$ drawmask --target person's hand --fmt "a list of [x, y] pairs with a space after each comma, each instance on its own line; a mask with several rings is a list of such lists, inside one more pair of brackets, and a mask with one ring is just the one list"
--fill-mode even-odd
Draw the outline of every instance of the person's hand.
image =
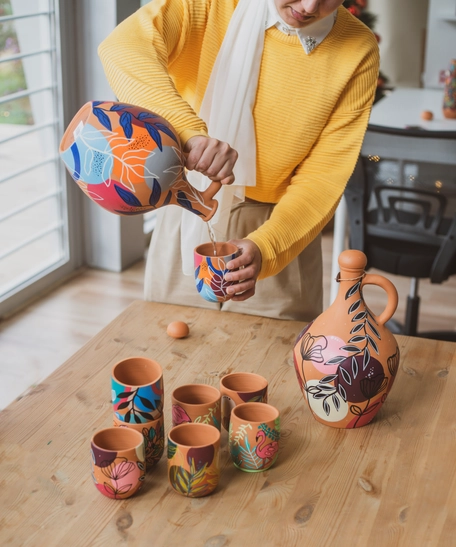
[[262, 258], [261, 253], [257, 245], [253, 242], [247, 239], [240, 240], [230, 240], [229, 242], [234, 244], [241, 249], [241, 254], [237, 257], [228, 262], [227, 267], [231, 270], [236, 270], [225, 274], [226, 281], [238, 281], [240, 282], [227, 288], [227, 293], [235, 296], [231, 297], [233, 301], [244, 301], [251, 297], [255, 294], [255, 288], [257, 279], [260, 273], [262, 262]]
[[186, 168], [189, 170], [195, 170], [203, 174], [213, 181], [217, 181], [223, 184], [232, 184], [235, 179], [233, 172], [233, 168], [238, 158], [238, 153], [227, 143], [213, 138], [197, 135], [190, 138], [185, 145], [184, 152], [186, 156]]

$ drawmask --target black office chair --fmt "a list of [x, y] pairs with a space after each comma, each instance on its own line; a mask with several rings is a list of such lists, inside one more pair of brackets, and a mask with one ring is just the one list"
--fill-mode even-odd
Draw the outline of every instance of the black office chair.
[[[456, 331], [418, 332], [418, 323], [420, 298], [418, 294], [419, 279], [430, 279], [431, 283], [442, 283], [456, 273], [456, 165], [436, 163], [417, 160], [416, 148], [412, 161], [399, 156], [407, 156], [407, 147], [419, 143], [416, 139], [429, 138], [424, 130], [386, 130], [380, 127], [368, 126], [370, 146], [364, 146], [353, 175], [348, 184], [345, 192], [350, 228], [349, 247], [364, 251], [368, 259], [368, 268], [372, 267], [388, 273], [411, 278], [410, 294], [407, 299], [405, 323], [401, 325], [395, 321], [389, 321], [388, 326], [394, 333], [445, 340], [456, 341]], [[434, 146], [439, 146], [439, 138], [456, 138], [456, 134], [446, 132], [436, 138], [433, 133]], [[381, 155], [366, 153], [366, 148], [372, 151], [376, 148], [377, 143]], [[456, 312], [456, 293], [452, 304]]]

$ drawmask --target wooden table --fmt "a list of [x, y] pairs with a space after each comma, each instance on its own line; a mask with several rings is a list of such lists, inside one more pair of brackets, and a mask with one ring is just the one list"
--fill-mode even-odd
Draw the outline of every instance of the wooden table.
[[[372, 424], [358, 430], [336, 430], [315, 422], [299, 391], [292, 360], [293, 341], [305, 324], [137, 301], [41, 384], [0, 413], [0, 545], [35, 546], [92, 546], [111, 545], [208, 547], [307, 546], [455, 546], [456, 522], [456, 344], [398, 336], [402, 357], [396, 381], [389, 398]], [[229, 461], [226, 432], [222, 433], [222, 480], [212, 496], [191, 500], [176, 493], [167, 485], [166, 456], [148, 476], [142, 491], [127, 501], [108, 500], [97, 492], [91, 480], [89, 441], [94, 431], [111, 425], [110, 369], [117, 360], [134, 355], [150, 356], [160, 362], [164, 371], [166, 428], [170, 429], [170, 393], [178, 385], [194, 382], [218, 385], [220, 376], [235, 370], [259, 372], [270, 380], [270, 402], [282, 411], [282, 443], [277, 464], [265, 473], [249, 474], [236, 470]], [[187, 339], [173, 340], [164, 333], [168, 322], [178, 319], [188, 321], [192, 333]]]

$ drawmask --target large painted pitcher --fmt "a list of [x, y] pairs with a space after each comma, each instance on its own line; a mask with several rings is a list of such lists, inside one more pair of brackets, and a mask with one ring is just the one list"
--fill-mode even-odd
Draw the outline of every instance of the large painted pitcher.
[[[339, 257], [340, 273], [337, 280], [340, 284], [338, 296], [331, 306], [306, 327], [299, 335], [294, 348], [294, 362], [299, 384], [305, 399], [315, 419], [323, 424], [337, 428], [357, 428], [368, 424], [380, 410], [392, 387], [399, 367], [400, 354], [396, 340], [385, 324], [395, 312], [398, 301], [397, 291], [393, 284], [383, 276], [364, 273], [367, 261], [365, 253], [355, 250], [346, 250]], [[384, 311], [377, 317], [364, 302], [363, 289], [366, 285], [377, 285], [384, 289], [388, 298]]]
[[59, 152], [72, 177], [87, 196], [100, 206], [113, 213], [121, 215], [141, 214], [171, 204], [180, 206], [207, 221], [216, 213], [218, 202], [212, 198], [220, 188], [220, 182], [213, 182], [206, 191], [200, 192], [190, 185], [185, 177], [183, 153], [179, 137], [169, 122], [158, 115], [143, 108], [118, 102], [94, 101], [85, 104], [76, 114], [66, 130], [61, 141]]

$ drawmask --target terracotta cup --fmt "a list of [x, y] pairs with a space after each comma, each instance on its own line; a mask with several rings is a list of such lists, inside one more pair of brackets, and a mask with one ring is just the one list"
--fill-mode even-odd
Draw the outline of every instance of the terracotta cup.
[[220, 382], [220, 391], [222, 396], [221, 400], [222, 404], [222, 425], [228, 432], [229, 428], [231, 410], [238, 404], [249, 402], [258, 402], [267, 403], [268, 382], [265, 378], [255, 373], [241, 372], [236, 372], [223, 376]]
[[220, 430], [221, 428], [221, 395], [219, 390], [212, 386], [204, 384], [190, 384], [177, 387], [172, 394], [172, 421], [173, 427], [182, 423], [200, 423], [212, 425]]
[[94, 434], [91, 441], [92, 465], [92, 475], [96, 488], [104, 495], [110, 498], [117, 499], [129, 498], [140, 489], [144, 481], [146, 468], [144, 438], [141, 433], [132, 429], [112, 427], [101, 430]]
[[156, 420], [161, 416], [163, 409], [163, 375], [161, 366], [155, 361], [145, 357], [131, 357], [120, 361], [113, 367], [111, 378], [113, 411], [116, 417], [121, 421], [128, 423], [143, 423]]
[[280, 434], [280, 418], [279, 411], [271, 405], [262, 403], [242, 403], [232, 409], [229, 434], [229, 447], [230, 455], [234, 465], [243, 471], [250, 472], [264, 471], [270, 468], [276, 461], [278, 454]]
[[219, 458], [220, 454], [220, 432], [214, 427], [206, 424], [196, 423], [185, 423], [173, 427], [168, 435], [168, 477], [170, 485], [176, 492], [189, 497], [201, 497], [212, 493], [218, 485], [220, 474]]
[[144, 438], [145, 448], [145, 454], [147, 469], [149, 471], [158, 463], [162, 456], [164, 451], [164, 418], [162, 414], [157, 420], [138, 424], [134, 423], [127, 423], [120, 420], [114, 415], [113, 418], [113, 425], [116, 427], [122, 427], [136, 430], [142, 434]]
[[225, 280], [225, 274], [230, 271], [226, 266], [228, 262], [240, 254], [240, 249], [233, 244], [224, 242], [222, 243], [215, 243], [216, 255], [214, 255], [214, 247], [212, 243], [205, 243], [195, 248], [194, 253], [194, 266], [196, 287], [199, 294], [206, 300], [210, 302], [225, 302], [232, 297], [226, 292], [226, 288], [238, 282], [229, 282]]

